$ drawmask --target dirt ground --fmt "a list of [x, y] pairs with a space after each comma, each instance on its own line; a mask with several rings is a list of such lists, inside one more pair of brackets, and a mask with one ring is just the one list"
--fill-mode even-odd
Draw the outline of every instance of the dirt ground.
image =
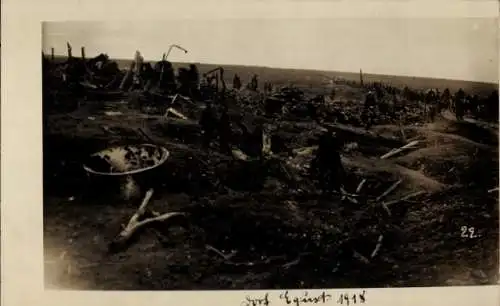
[[[405, 127], [406, 138], [420, 139], [418, 147], [386, 160], [378, 157], [401, 145], [399, 126], [389, 124], [374, 126], [371, 133], [389, 140], [375, 143], [354, 126], [346, 136], [352, 145], [342, 153], [343, 162], [349, 173], [350, 191], [354, 191], [363, 178], [366, 182], [361, 192], [364, 198], [373, 199], [398, 180], [403, 180], [385, 201], [393, 200], [418, 190], [424, 191], [422, 195], [390, 205], [391, 216], [387, 216], [382, 208], [372, 201], [352, 203], [336, 198], [325, 198], [304, 187], [290, 187], [274, 174], [262, 181], [256, 173], [267, 165], [249, 165], [232, 161], [215, 150], [208, 152], [201, 150], [198, 139], [184, 129], [178, 138], [175, 129], [165, 129], [166, 122], [159, 116], [141, 114], [124, 103], [86, 101], [75, 112], [47, 114], [44, 131], [44, 231], [46, 288], [113, 290], [162, 290], [390, 287], [494, 284], [498, 282], [498, 215], [498, 192], [487, 192], [498, 185], [498, 145], [496, 128], [480, 127], [472, 122], [457, 122], [448, 114], [440, 115], [435, 123], [409, 125]], [[126, 250], [109, 252], [108, 245], [140, 205], [141, 198], [126, 201], [118, 197], [117, 182], [97, 182], [83, 171], [82, 165], [90, 154], [114, 144], [146, 142], [132, 129], [143, 128], [154, 141], [166, 147], [172, 153], [166, 164], [156, 171], [151, 209], [161, 212], [178, 211], [187, 213], [187, 220], [173, 220], [168, 226], [156, 226], [143, 231]], [[312, 122], [290, 122], [281, 128], [296, 148], [307, 147], [314, 129]], [[288, 161], [300, 174], [311, 159], [311, 154], [303, 154]], [[371, 257], [381, 235], [381, 248]], [[229, 187], [223, 190], [215, 185], [216, 180]], [[122, 113], [106, 115], [109, 110]]]

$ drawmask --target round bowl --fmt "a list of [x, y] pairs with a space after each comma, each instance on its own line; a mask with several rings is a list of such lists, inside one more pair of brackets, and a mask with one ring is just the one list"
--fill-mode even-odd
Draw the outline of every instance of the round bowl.
[[112, 147], [98, 152], [91, 155], [88, 162], [83, 166], [86, 172], [96, 175], [109, 176], [126, 176], [141, 173], [155, 168], [165, 163], [169, 156], [169, 152], [166, 148], [150, 144], [143, 144], [139, 145], [129, 145]]
[[123, 199], [129, 200], [140, 196], [143, 188], [151, 188], [159, 179], [161, 172], [157, 171], [161, 165], [165, 163], [169, 156], [169, 152], [166, 148], [150, 144], [141, 144], [139, 145], [128, 145], [111, 147], [90, 155], [88, 160], [83, 166], [84, 170], [89, 174], [89, 192], [97, 197], [108, 196], [114, 197], [118, 195]]

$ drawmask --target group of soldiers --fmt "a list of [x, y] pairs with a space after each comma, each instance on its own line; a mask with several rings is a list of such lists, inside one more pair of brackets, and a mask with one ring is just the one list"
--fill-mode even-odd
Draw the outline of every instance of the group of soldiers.
[[392, 106], [404, 104], [401, 98], [405, 100], [414, 102], [417, 101], [423, 103], [424, 115], [427, 121], [433, 122], [438, 114], [446, 109], [455, 114], [457, 121], [463, 121], [465, 113], [472, 116], [494, 121], [498, 121], [498, 91], [493, 91], [488, 97], [480, 97], [476, 94], [472, 95], [468, 94], [461, 88], [454, 94], [447, 88], [441, 93], [439, 89], [430, 89], [426, 91], [420, 91], [412, 90], [406, 87], [401, 91], [400, 89], [378, 83], [376, 83], [370, 87], [368, 92], [365, 97], [362, 119], [368, 129], [372, 126], [376, 108], [381, 112], [388, 112], [391, 108], [387, 105], [387, 101], [392, 99]]
[[[146, 90], [144, 91], [155, 90], [160, 92], [163, 94], [170, 94], [179, 93], [191, 97], [199, 96], [199, 89], [200, 77], [197, 66], [193, 64], [189, 65], [189, 68], [179, 68], [176, 75], [175, 70], [171, 62], [163, 59], [163, 60], [156, 62], [153, 67], [150, 63], [140, 63], [132, 77], [133, 81], [131, 87], [128, 87], [129, 90]], [[127, 88], [125, 84], [121, 89]], [[126, 82], [125, 78], [122, 85]], [[128, 71], [134, 71], [132, 68]]]

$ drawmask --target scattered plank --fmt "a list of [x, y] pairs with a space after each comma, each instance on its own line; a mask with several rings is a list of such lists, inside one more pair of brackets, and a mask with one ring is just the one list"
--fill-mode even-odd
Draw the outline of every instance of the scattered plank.
[[370, 263], [369, 259], [364, 256], [358, 252], [357, 251], [353, 251], [353, 257], [358, 260], [364, 264], [368, 264]]
[[366, 182], [366, 179], [363, 179], [359, 184], [356, 189], [356, 193], [359, 193]]
[[301, 156], [308, 155], [312, 154], [318, 147], [319, 146], [311, 146], [309, 147], [305, 147], [294, 149], [293, 148], [293, 153], [297, 156]]
[[399, 148], [395, 149], [394, 149], [380, 157], [380, 159], [386, 159], [391, 157], [405, 150], [405, 149], [409, 149], [412, 148], [420, 142], [417, 140], [415, 140]]
[[206, 249], [215, 253], [222, 257], [224, 260], [229, 261], [229, 260], [236, 255], [237, 251], [234, 251], [227, 255], [220, 251], [214, 247], [210, 245], [205, 245]]
[[391, 205], [413, 198], [426, 193], [426, 191], [424, 191], [420, 190], [422, 191], [413, 192], [406, 195], [398, 199], [385, 202], [383, 204], [388, 207]]
[[235, 159], [243, 161], [248, 161], [250, 158], [244, 152], [240, 150], [235, 148], [236, 149], [232, 149], [232, 154]]
[[375, 201], [379, 201], [385, 197], [390, 193], [396, 189], [402, 181], [401, 179], [394, 183], [386, 190], [379, 196], [375, 199]]
[[322, 125], [327, 129], [333, 132], [335, 132], [340, 136], [351, 138], [359, 137], [371, 141], [375, 142], [380, 143], [387, 146], [395, 146], [403, 144], [399, 137], [388, 137], [377, 134], [371, 131], [367, 131], [367, 130], [337, 123], [338, 124], [323, 123]]
[[185, 120], [189, 120], [190, 119], [183, 114], [171, 107], [167, 109], [165, 114], [164, 117], [167, 118], [170, 113], [175, 115], [180, 118]]
[[381, 247], [383, 239], [383, 235], [380, 235], [378, 238], [377, 243], [375, 248], [371, 254], [371, 256], [369, 257], [373, 258], [377, 255]]
[[499, 190], [499, 187], [497, 187], [495, 188], [490, 189], [489, 188], [488, 193], [491, 193]]

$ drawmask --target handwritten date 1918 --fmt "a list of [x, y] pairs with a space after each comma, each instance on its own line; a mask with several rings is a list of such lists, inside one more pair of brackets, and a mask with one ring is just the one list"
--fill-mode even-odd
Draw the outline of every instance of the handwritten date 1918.
[[[341, 293], [336, 299], [332, 297], [332, 295], [324, 291], [319, 294], [311, 294], [306, 291], [302, 294], [296, 296], [287, 291], [279, 295], [279, 300], [282, 302], [277, 304], [293, 306], [304, 306], [314, 304], [330, 304], [327, 302], [331, 301], [339, 305], [352, 306], [359, 304], [364, 304], [366, 301], [366, 293], [364, 289], [361, 293], [355, 294], [351, 294]], [[245, 300], [241, 304], [241, 306], [269, 306], [272, 304], [268, 292], [264, 296], [256, 297], [246, 296]]]
[[365, 290], [363, 290], [362, 293], [358, 294], [340, 294], [337, 300], [337, 304], [349, 306], [350, 305], [361, 304], [365, 303], [366, 299], [365, 294]]

